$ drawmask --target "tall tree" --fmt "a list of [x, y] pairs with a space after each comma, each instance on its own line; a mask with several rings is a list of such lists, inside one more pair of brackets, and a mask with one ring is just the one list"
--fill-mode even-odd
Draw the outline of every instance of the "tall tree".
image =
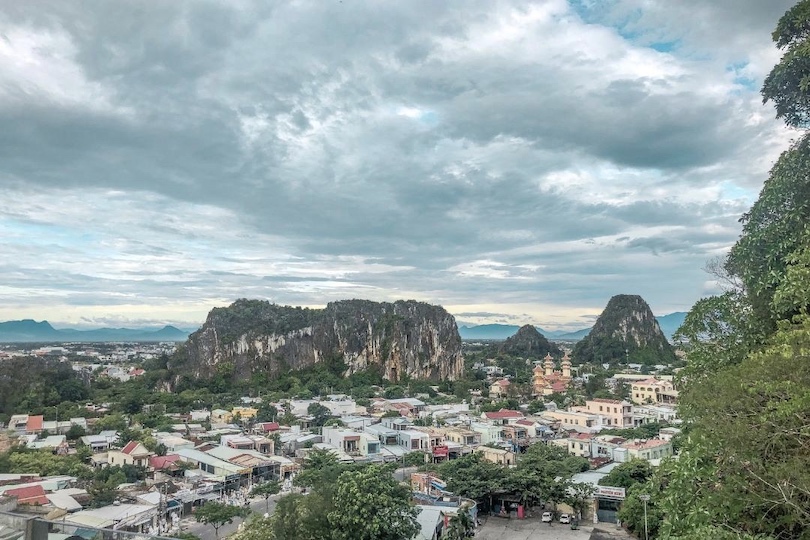
[[420, 529], [416, 520], [417, 512], [410, 502], [411, 496], [409, 489], [397, 483], [386, 468], [370, 465], [361, 470], [344, 472], [338, 479], [335, 493], [334, 510], [328, 514], [328, 519], [333, 528], [333, 540], [411, 540]]

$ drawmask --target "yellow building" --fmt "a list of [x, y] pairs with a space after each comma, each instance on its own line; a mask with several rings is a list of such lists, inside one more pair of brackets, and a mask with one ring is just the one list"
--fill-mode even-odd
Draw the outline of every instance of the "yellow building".
[[502, 379], [496, 381], [492, 383], [490, 387], [489, 394], [491, 398], [496, 398], [507, 397], [511, 383], [508, 379]]
[[258, 414], [258, 410], [256, 408], [248, 407], [234, 407], [231, 411], [232, 418], [236, 418], [238, 414], [241, 420], [247, 420], [252, 419]]
[[654, 377], [633, 382], [631, 388], [631, 399], [634, 403], [639, 404], [675, 403], [677, 400], [678, 392], [671, 381], [658, 379]]

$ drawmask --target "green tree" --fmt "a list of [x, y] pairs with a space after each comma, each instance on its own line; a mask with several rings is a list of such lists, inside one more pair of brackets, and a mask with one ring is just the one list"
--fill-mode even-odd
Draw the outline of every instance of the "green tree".
[[445, 537], [448, 540], [465, 540], [472, 535], [475, 525], [471, 516], [465, 507], [461, 507], [455, 515], [450, 518], [447, 533]]
[[196, 521], [214, 527], [216, 538], [219, 538], [218, 531], [223, 525], [232, 523], [234, 519], [248, 516], [249, 510], [231, 505], [214, 502], [209, 502], [195, 511], [195, 517]]
[[411, 540], [420, 529], [416, 520], [417, 512], [410, 502], [411, 494], [407, 488], [397, 483], [392, 477], [389, 470], [375, 465], [369, 465], [358, 471], [347, 471], [340, 475], [337, 482], [334, 500], [334, 510], [328, 513], [328, 520], [333, 528], [332, 539], [337, 540]]
[[619, 465], [612, 469], [609, 473], [599, 480], [599, 485], [605, 486], [620, 487], [628, 489], [637, 484], [642, 484], [648, 481], [653, 473], [652, 467], [648, 461], [640, 459], [633, 459], [630, 461]]
[[251, 496], [261, 496], [265, 498], [266, 504], [266, 511], [269, 511], [269, 499], [271, 496], [279, 493], [281, 489], [281, 485], [277, 482], [269, 481], [254, 486], [251, 491]]
[[428, 461], [428, 454], [424, 452], [420, 451], [414, 451], [406, 454], [403, 459], [405, 466], [421, 466], [425, 465]]
[[85, 429], [81, 426], [73, 424], [67, 432], [66, 435], [66, 439], [71, 441], [75, 441], [80, 438], [86, 435]]
[[317, 402], [312, 402], [307, 409], [307, 413], [313, 417], [312, 425], [317, 426], [323, 426], [332, 416], [331, 410]]

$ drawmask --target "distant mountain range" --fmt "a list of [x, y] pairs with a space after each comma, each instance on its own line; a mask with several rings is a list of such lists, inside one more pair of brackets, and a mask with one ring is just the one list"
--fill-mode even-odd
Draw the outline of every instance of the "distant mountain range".
[[[498, 324], [474, 325], [462, 323], [459, 327], [459, 332], [462, 339], [469, 340], [504, 340], [516, 334], [521, 326]], [[684, 323], [686, 312], [676, 312], [667, 315], [655, 317], [666, 338], [671, 341], [673, 333]], [[580, 330], [572, 332], [560, 331], [547, 331], [539, 327], [535, 328], [547, 338], [565, 341], [579, 341], [589, 334], [590, 328]]]
[[32, 319], [14, 321], [0, 322], [0, 342], [40, 342], [44, 343], [63, 342], [138, 342], [185, 341], [190, 332], [179, 329], [173, 326], [167, 326], [157, 329], [104, 328], [88, 330], [62, 329], [56, 329], [47, 321], [37, 322]]

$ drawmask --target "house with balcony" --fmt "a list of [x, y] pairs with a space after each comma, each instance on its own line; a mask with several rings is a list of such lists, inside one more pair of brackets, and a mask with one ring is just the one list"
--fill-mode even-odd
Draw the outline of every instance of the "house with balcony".
[[580, 432], [595, 432], [600, 429], [600, 425], [598, 416], [593, 414], [575, 411], [570, 411], [559, 410], [555, 411], [547, 411], [543, 412], [543, 417], [559, 422], [560, 428], [567, 430], [572, 430]]
[[446, 440], [465, 447], [476, 447], [480, 445], [482, 437], [481, 433], [466, 427], [459, 426], [455, 427], [439, 428], [443, 429]]
[[480, 434], [480, 444], [483, 445], [502, 442], [504, 440], [503, 427], [502, 425], [497, 425], [481, 423], [470, 423], [470, 429]]
[[375, 424], [364, 427], [364, 432], [372, 437], [377, 439], [380, 444], [384, 446], [389, 446], [398, 445], [398, 436], [397, 438], [398, 431], [390, 428], [382, 424]]
[[356, 431], [339, 427], [324, 427], [322, 431], [323, 438], [323, 442], [332, 446], [344, 453], [350, 456], [355, 457], [361, 456], [361, 433]]
[[631, 389], [631, 400], [635, 403], [640, 405], [647, 404], [673, 404], [677, 402], [678, 393], [671, 380], [659, 379], [654, 377], [644, 379], [632, 382]]
[[573, 433], [567, 438], [553, 441], [563, 447], [563, 444], [570, 454], [580, 457], [588, 458], [592, 457], [591, 452], [591, 444], [592, 436], [587, 433]]
[[413, 424], [409, 419], [402, 417], [386, 417], [381, 419], [381, 424], [385, 427], [397, 431], [407, 430], [412, 428]]
[[530, 441], [527, 428], [516, 424], [511, 424], [502, 426], [503, 435], [505, 440], [511, 444], [514, 449], [519, 450], [525, 449], [526, 447], [530, 445]]
[[595, 458], [600, 458], [612, 461], [616, 461], [616, 449], [621, 447], [626, 441], [626, 439], [621, 437], [609, 435], [599, 435], [591, 438], [591, 453], [590, 457]]
[[573, 407], [572, 410], [592, 414], [598, 416], [602, 427], [610, 429], [624, 429], [633, 427], [633, 408], [632, 404], [626, 401], [611, 399], [596, 398], [596, 399], [587, 400], [584, 407]]
[[412, 429], [400, 430], [397, 434], [398, 444], [407, 451], [416, 451], [431, 452], [430, 435], [424, 432]]
[[671, 423], [678, 419], [677, 410], [675, 405], [665, 404], [649, 404], [645, 405], [637, 405], [633, 408], [634, 416], [634, 425], [642, 425], [646, 423], [654, 423], [656, 422]]

